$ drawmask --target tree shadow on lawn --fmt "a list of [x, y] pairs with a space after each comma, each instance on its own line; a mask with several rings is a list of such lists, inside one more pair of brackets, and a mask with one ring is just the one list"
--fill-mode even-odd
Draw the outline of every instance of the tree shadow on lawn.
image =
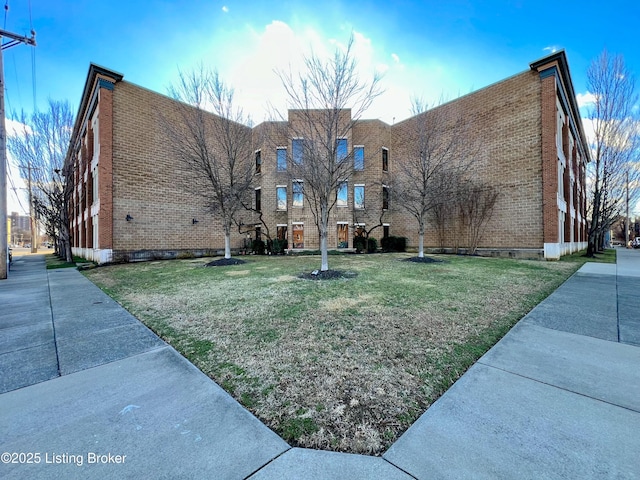
[[239, 259], [233, 258], [225, 259], [227, 258], [222, 258], [210, 262], [205, 264], [206, 267], [225, 266], [238, 265], [247, 263], [246, 262], [246, 261]]
[[429, 257], [411, 257], [403, 260], [404, 261], [418, 263], [444, 263], [444, 260], [436, 259]]
[[337, 270], [328, 270], [324, 271], [314, 270], [313, 272], [307, 273], [301, 273], [298, 277], [303, 279], [312, 280], [327, 280], [345, 278], [354, 278], [357, 276], [357, 272], [352, 272]]

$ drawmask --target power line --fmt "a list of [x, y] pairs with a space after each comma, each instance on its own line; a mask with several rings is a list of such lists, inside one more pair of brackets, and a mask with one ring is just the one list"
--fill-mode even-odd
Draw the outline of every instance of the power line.
[[27, 212], [28, 210], [24, 208], [23, 204], [22, 203], [18, 194], [18, 189], [15, 185], [14, 180], [11, 174], [11, 169], [9, 168], [7, 173], [8, 173], [7, 177], [9, 180], [11, 184], [11, 190], [12, 190], [17, 201], [20, 207], [23, 212]]
[[36, 88], [37, 84], [36, 79], [36, 55], [35, 48], [31, 48], [31, 55], [32, 77], [32, 84], [33, 106], [33, 111], [37, 111], [36, 102]]

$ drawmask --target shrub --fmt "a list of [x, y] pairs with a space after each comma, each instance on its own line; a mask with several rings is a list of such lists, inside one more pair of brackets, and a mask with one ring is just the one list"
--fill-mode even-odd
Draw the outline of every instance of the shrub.
[[287, 246], [287, 242], [286, 240], [282, 240], [274, 239], [271, 243], [271, 253], [274, 254], [284, 254]]
[[378, 243], [376, 239], [372, 237], [371, 237], [367, 239], [367, 252], [370, 253], [374, 253], [377, 251], [378, 247]]
[[356, 250], [359, 253], [365, 250], [366, 248], [367, 242], [366, 244], [367, 240], [365, 237], [361, 236], [357, 236], [353, 238], [353, 246]]
[[264, 255], [265, 253], [266, 245], [265, 247], [265, 242], [261, 240], [253, 240], [252, 245], [252, 252], [258, 255]]
[[389, 236], [390, 237], [385, 237], [381, 239], [381, 246], [384, 252], [402, 252], [406, 251], [406, 246], [407, 240], [405, 237], [401, 237]]

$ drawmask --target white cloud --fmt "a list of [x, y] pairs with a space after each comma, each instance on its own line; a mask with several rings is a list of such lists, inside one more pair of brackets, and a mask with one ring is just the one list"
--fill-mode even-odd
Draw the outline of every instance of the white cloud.
[[595, 134], [594, 123], [592, 119], [582, 117], [582, 121], [583, 127], [587, 141], [589, 145], [593, 145], [593, 144], [595, 140]]
[[550, 46], [545, 47], [544, 46], [543, 51], [546, 51], [552, 54], [557, 52], [560, 48], [558, 46], [554, 45], [550, 45]]
[[[287, 98], [282, 83], [274, 71], [290, 71], [294, 74], [303, 71], [305, 56], [312, 52], [321, 57], [332, 55], [336, 48], [345, 49], [350, 34], [354, 40], [352, 51], [358, 63], [358, 74], [363, 81], [371, 79], [375, 73], [383, 76], [380, 85], [384, 91], [364, 114], [362, 118], [377, 119], [390, 123], [407, 118], [410, 114], [411, 98], [417, 95], [432, 105], [442, 98], [452, 99], [469, 91], [466, 77], [445, 63], [431, 57], [410, 58], [404, 53], [391, 50], [382, 42], [355, 30], [351, 27], [341, 29], [339, 33], [328, 35], [307, 25], [288, 24], [283, 21], [275, 20], [268, 24], [258, 28], [244, 24], [232, 32], [226, 31], [223, 36], [214, 35], [205, 49], [200, 52], [200, 58], [189, 58], [179, 67], [185, 72], [200, 60], [213, 67], [217, 67], [223, 79], [230, 85], [234, 87], [237, 105], [252, 117], [254, 125], [268, 119], [271, 105], [281, 112], [286, 114]], [[222, 41], [225, 48], [219, 48]]]
[[229, 8], [225, 5], [226, 6], [222, 6], [221, 10], [225, 13], [228, 13], [229, 12]]
[[[245, 30], [244, 51], [227, 52], [235, 60], [220, 74], [235, 88], [236, 100], [250, 114], [256, 124], [267, 119], [269, 105], [284, 113], [287, 107], [287, 98], [281, 81], [275, 72], [291, 72], [294, 76], [304, 70], [304, 58], [312, 52], [321, 58], [331, 56], [336, 49], [344, 51], [347, 46], [348, 35], [341, 39], [323, 37], [321, 32], [307, 27], [296, 32], [287, 22], [273, 21], [261, 31], [251, 30], [248, 38]], [[364, 81], [371, 79], [376, 72], [383, 73], [389, 70], [389, 66], [383, 62], [379, 62], [371, 39], [354, 30], [352, 52], [358, 63], [358, 75]], [[371, 110], [365, 113], [365, 118], [381, 118], [380, 112]]]
[[5, 121], [5, 126], [8, 137], [21, 135], [26, 131], [32, 133], [31, 129], [27, 126], [18, 121], [12, 119], [6, 118]]
[[596, 99], [595, 95], [589, 92], [587, 92], [583, 94], [579, 92], [576, 96], [577, 103], [579, 108], [583, 108], [584, 107], [595, 103], [595, 99]]

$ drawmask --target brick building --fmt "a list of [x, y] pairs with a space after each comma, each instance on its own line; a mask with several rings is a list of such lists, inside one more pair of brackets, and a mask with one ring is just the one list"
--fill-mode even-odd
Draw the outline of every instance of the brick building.
[[[74, 253], [102, 262], [207, 254], [225, 247], [220, 221], [207, 212], [201, 200], [184, 188], [191, 180], [175, 159], [159, 117], [172, 115], [176, 100], [124, 81], [121, 74], [91, 64], [66, 161], [75, 163], [75, 186], [72, 204], [72, 238]], [[421, 115], [463, 110], [477, 137], [482, 138], [481, 152], [470, 173], [501, 192], [478, 249], [481, 254], [554, 259], [586, 246], [586, 202], [585, 171], [589, 154], [565, 54], [560, 51], [530, 64], [528, 70], [445, 104]], [[351, 173], [336, 193], [338, 202], [331, 213], [328, 248], [351, 248], [357, 231], [382, 223], [370, 236], [407, 236], [410, 247], [418, 244], [416, 220], [388, 199], [395, 169], [408, 153], [406, 129], [422, 118], [417, 116], [391, 126], [378, 120], [359, 120], [344, 138], [336, 139], [339, 152], [348, 152], [353, 163]], [[264, 215], [259, 234], [287, 240], [289, 249], [318, 249], [318, 235], [310, 209], [302, 196], [300, 182], [287, 173], [286, 161], [299, 153], [301, 140], [293, 135], [297, 111], [291, 110], [287, 122], [265, 122], [250, 129], [254, 140], [250, 155], [256, 170], [252, 204]], [[247, 243], [247, 228], [233, 234], [231, 248], [240, 249]], [[439, 246], [435, 230], [428, 228], [424, 238], [426, 248]], [[256, 212], [248, 212], [242, 222], [247, 226], [257, 224]], [[457, 245], [453, 230], [447, 236], [447, 245]], [[350, 118], [350, 110], [342, 112]]]

